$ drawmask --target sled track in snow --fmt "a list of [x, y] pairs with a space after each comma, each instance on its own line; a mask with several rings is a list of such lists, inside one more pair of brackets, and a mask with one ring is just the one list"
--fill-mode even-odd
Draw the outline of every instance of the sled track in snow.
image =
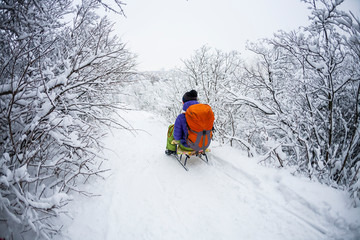
[[[246, 183], [251, 183], [252, 187], [259, 188], [262, 182], [257, 178], [247, 173], [238, 167], [216, 155], [212, 153], [209, 159], [209, 165], [215, 168], [218, 175], [219, 173], [231, 180], [235, 182], [244, 186], [248, 187], [248, 185], [244, 183], [244, 179], [250, 180]], [[324, 227], [313, 221], [310, 221], [303, 217], [299, 214], [291, 210], [287, 207], [270, 198], [263, 193], [262, 194], [261, 190], [256, 189], [257, 194], [262, 197], [266, 201], [270, 201], [272, 205], [274, 205], [290, 214], [310, 228], [314, 230], [321, 235], [321, 239], [325, 237], [331, 239], [331, 236], [328, 236], [328, 230]], [[321, 214], [317, 208], [313, 206], [307, 201], [299, 195], [284, 185], [279, 185], [278, 189], [284, 196], [285, 199], [287, 197], [284, 195], [292, 195], [297, 198], [297, 201], [301, 203], [304, 207], [310, 210], [310, 212], [316, 213], [321, 218]], [[333, 219], [329, 219], [327, 220], [334, 221]]]

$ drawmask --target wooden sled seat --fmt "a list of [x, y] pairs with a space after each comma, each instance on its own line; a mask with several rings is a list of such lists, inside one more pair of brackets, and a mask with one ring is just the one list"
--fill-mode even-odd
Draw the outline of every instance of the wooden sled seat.
[[[203, 151], [202, 150], [198, 152], [194, 151], [194, 150], [192, 151], [181, 149], [180, 145], [179, 147], [179, 143], [177, 143], [174, 139], [171, 143], [174, 145], [177, 145], [177, 154], [183, 154], [191, 156], [191, 155], [195, 155], [203, 153]], [[204, 151], [206, 152], [211, 152], [211, 151], [209, 148]]]
[[[210, 149], [206, 149], [204, 153], [203, 149], [198, 152], [194, 151], [190, 151], [186, 150], [180, 148], [180, 143], [174, 140], [171, 143], [175, 145], [176, 145], [176, 152], [177, 154], [175, 156], [176, 158], [179, 162], [184, 168], [184, 169], [188, 171], [188, 169], [186, 166], [187, 161], [191, 156], [195, 156], [199, 158], [203, 161], [207, 163], [208, 163], [208, 158], [206, 154], [208, 152], [210, 152]], [[185, 158], [183, 162], [182, 160], [184, 155]], [[204, 157], [205, 159], [201, 158]]]

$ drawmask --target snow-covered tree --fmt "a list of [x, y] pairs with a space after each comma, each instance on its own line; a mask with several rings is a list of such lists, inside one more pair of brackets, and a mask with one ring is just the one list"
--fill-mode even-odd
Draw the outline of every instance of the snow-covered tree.
[[135, 106], [136, 108], [143, 109], [156, 113], [164, 117], [168, 123], [173, 123], [178, 114], [180, 114], [182, 110], [182, 97], [185, 92], [189, 91], [189, 87], [185, 84], [181, 72], [174, 70], [166, 71], [143, 72], [133, 76], [132, 79], [133, 84], [128, 86], [125, 91], [129, 94], [123, 100], [129, 104]]
[[188, 59], [183, 61], [185, 66], [182, 72], [187, 79], [187, 84], [189, 88], [196, 89], [203, 94], [202, 100], [207, 103], [213, 103], [218, 101], [219, 93], [221, 90], [221, 85], [223, 85], [227, 82], [237, 77], [239, 67], [241, 63], [239, 52], [234, 51], [227, 53], [220, 50], [214, 50], [206, 46], [204, 46], [197, 50], [196, 49], [194, 56]]
[[[94, 11], [102, 4], [98, 1], [84, 0], [73, 9], [71, 1], [0, 1], [0, 129], [0, 213], [1, 217], [0, 230], [6, 237], [18, 239], [23, 234], [29, 234], [35, 238], [49, 238], [61, 229], [52, 222], [52, 218], [61, 213], [61, 208], [71, 199], [68, 193], [74, 191], [86, 194], [78, 186], [79, 181], [85, 181], [91, 176], [98, 175], [106, 169], [101, 169], [96, 158], [102, 147], [99, 139], [105, 133], [100, 130], [102, 125], [125, 127], [125, 123], [116, 122], [110, 118], [111, 111], [118, 106], [110, 102], [110, 96], [127, 77], [133, 66], [133, 56], [125, 48], [124, 44], [111, 34], [111, 23], [105, 18], [100, 19]], [[65, 17], [74, 16], [72, 24], [64, 22]]]
[[342, 12], [336, 9], [344, 1], [322, 1], [306, 1], [312, 10], [310, 26], [291, 32], [279, 32], [274, 38], [261, 43], [251, 45], [250, 49], [260, 57], [257, 66], [248, 67], [244, 79], [254, 91], [247, 92], [237, 91], [233, 93], [229, 103], [244, 106], [256, 112], [256, 129], [263, 129], [266, 136], [270, 136], [272, 144], [275, 149], [281, 147], [281, 151], [273, 152], [281, 163], [283, 150], [287, 153], [289, 163], [299, 166], [299, 172], [305, 172], [311, 177], [315, 177], [327, 183], [344, 185], [350, 188], [355, 200], [358, 201], [359, 161], [360, 150], [359, 141], [359, 89], [360, 85], [358, 45], [359, 37], [359, 22], [353, 15]]
[[184, 67], [181, 71], [186, 81], [184, 82], [188, 87], [190, 89], [196, 89], [199, 93], [199, 97], [201, 102], [209, 104], [212, 107], [215, 114], [215, 124], [216, 136], [223, 141], [229, 141], [232, 146], [234, 141], [236, 141], [249, 150], [251, 155], [253, 154], [253, 150], [251, 146], [241, 139], [236, 136], [239, 132], [239, 122], [241, 122], [244, 116], [238, 111], [231, 106], [224, 104], [228, 94], [226, 90], [224, 90], [224, 86], [229, 89], [233, 87], [237, 88], [240, 86], [243, 62], [240, 57], [240, 53], [236, 51], [226, 52], [216, 49], [212, 49], [206, 46], [204, 46], [197, 50], [196, 50], [194, 55], [188, 59], [183, 61], [184, 63]]

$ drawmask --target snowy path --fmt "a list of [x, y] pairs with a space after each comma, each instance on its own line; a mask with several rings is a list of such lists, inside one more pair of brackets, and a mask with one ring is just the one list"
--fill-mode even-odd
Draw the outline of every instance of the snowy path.
[[191, 159], [188, 166], [190, 170], [186, 172], [175, 159], [164, 154], [167, 126], [158, 118], [146, 112], [129, 112], [126, 117], [136, 128], [145, 130], [134, 135], [125, 131], [115, 130], [113, 136], [108, 137], [106, 141], [108, 148], [114, 150], [106, 152], [112, 172], [104, 181], [98, 180], [97, 186], [88, 186], [90, 190], [103, 196], [90, 199], [81, 196], [69, 206], [75, 213], [73, 222], [68, 220], [64, 226], [64, 234], [69, 239], [120, 239], [124, 240], [137, 239], [202, 239], [206, 240], [233, 239], [294, 239], [298, 240], [345, 239], [360, 239], [360, 209], [348, 209], [345, 193], [303, 179], [295, 178], [283, 170], [265, 168], [256, 164], [255, 159], [249, 159], [237, 150], [212, 144], [209, 165], [197, 159]]

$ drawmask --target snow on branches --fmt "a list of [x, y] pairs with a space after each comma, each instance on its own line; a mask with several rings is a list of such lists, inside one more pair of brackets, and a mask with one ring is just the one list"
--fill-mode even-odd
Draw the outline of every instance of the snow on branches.
[[[257, 54], [259, 58], [257, 66], [248, 68], [245, 77], [255, 91], [249, 93], [251, 97], [269, 107], [276, 114], [276, 118], [265, 113], [257, 115], [257, 121], [271, 130], [266, 131], [276, 140], [283, 144], [283, 149], [287, 153], [289, 164], [298, 166], [299, 171], [329, 184], [348, 187], [354, 197], [355, 205], [359, 204], [358, 194], [360, 189], [355, 184], [359, 179], [359, 158], [360, 152], [359, 137], [360, 131], [359, 124], [360, 70], [358, 48], [352, 44], [358, 40], [357, 20], [353, 15], [338, 11], [337, 7], [342, 1], [308, 1], [312, 9], [311, 22], [309, 26], [288, 33], [282, 32], [275, 34], [274, 38], [250, 46], [250, 50]], [[230, 98], [232, 103], [239, 99], [244, 102], [241, 91], [237, 97]], [[341, 29], [337, 27], [340, 23]]]
[[[59, 214], [62, 207], [72, 198], [67, 194], [72, 191], [88, 194], [79, 188], [79, 181], [84, 182], [91, 176], [98, 176], [107, 169], [99, 169], [99, 152], [102, 148], [100, 138], [104, 134], [100, 127], [104, 125], [127, 128], [127, 124], [113, 121], [110, 114], [117, 106], [112, 103], [111, 94], [118, 91], [120, 85], [127, 79], [134, 64], [133, 57], [116, 37], [111, 36], [112, 25], [106, 18], [100, 19], [93, 10], [99, 6], [99, 1], [84, 1], [74, 9], [70, 8], [72, 1], [28, 1], [24, 2], [14, 1], [0, 1], [0, 29], [1, 33], [0, 42], [0, 121], [1, 125], [0, 168], [0, 193], [1, 231], [16, 238], [27, 232], [39, 238], [50, 238], [52, 234], [58, 233], [60, 227], [55, 226], [51, 219]], [[61, 24], [61, 18], [67, 14], [74, 15], [73, 26]]]

